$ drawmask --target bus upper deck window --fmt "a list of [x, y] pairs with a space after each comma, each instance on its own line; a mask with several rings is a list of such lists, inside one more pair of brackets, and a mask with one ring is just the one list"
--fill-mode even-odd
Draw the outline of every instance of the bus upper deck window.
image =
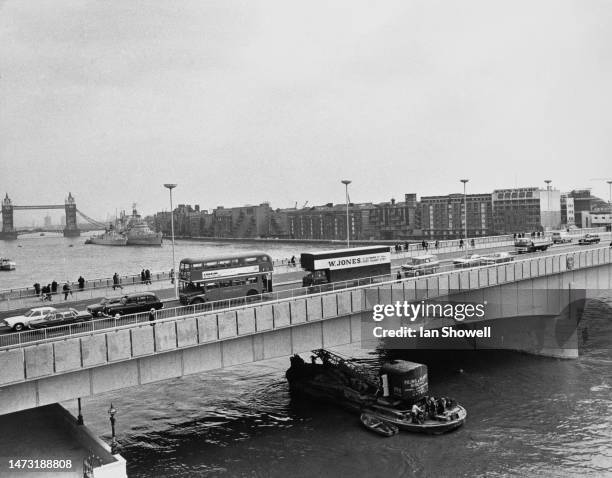
[[257, 262], [257, 257], [247, 257], [249, 258], [245, 258], [244, 262], [248, 264], [248, 263], [252, 263]]
[[261, 262], [268, 262], [268, 257], [266, 256], [262, 256], [259, 258]]
[[217, 261], [213, 261], [205, 263], [204, 264], [204, 268], [207, 269], [212, 269], [216, 267], [217, 267]]
[[238, 265], [239, 263], [239, 259], [237, 258], [233, 259], [231, 261], [232, 266], [233, 265]]
[[218, 262], [218, 266], [221, 267], [229, 267], [231, 262], [230, 260], [222, 260]]

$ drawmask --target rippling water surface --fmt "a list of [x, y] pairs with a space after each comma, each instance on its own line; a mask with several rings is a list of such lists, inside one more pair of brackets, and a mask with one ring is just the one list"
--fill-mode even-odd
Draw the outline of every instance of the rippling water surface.
[[[509, 352], [484, 351], [455, 353], [427, 352], [404, 352], [404, 356], [428, 364], [431, 392], [456, 397], [469, 411], [465, 426], [441, 437], [402, 433], [387, 440], [367, 432], [360, 426], [357, 416], [338, 408], [291, 401], [284, 375], [289, 360], [281, 359], [197, 375], [109, 394], [84, 402], [86, 422], [109, 441], [107, 409], [111, 399], [118, 410], [118, 433], [131, 477], [173, 477], [234, 476], [252, 477], [325, 476], [345, 477], [362, 476], [390, 477], [409, 476], [612, 476], [612, 321], [608, 308], [594, 301], [587, 309], [584, 320], [591, 338], [582, 344], [581, 357], [576, 360], [559, 360]], [[376, 367], [380, 359], [375, 353], [353, 346], [342, 351], [361, 358], [369, 366]], [[612, 305], [612, 296], [603, 298]]]

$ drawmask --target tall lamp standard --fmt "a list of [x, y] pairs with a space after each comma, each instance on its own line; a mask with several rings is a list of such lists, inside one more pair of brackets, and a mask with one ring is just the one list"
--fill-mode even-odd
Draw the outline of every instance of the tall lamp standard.
[[108, 411], [111, 427], [112, 436], [111, 445], [111, 454], [115, 456], [118, 452], [118, 444], [116, 440], [115, 429], [115, 415], [117, 411], [113, 406], [112, 402]]
[[467, 222], [467, 209], [466, 188], [466, 183], [470, 180], [468, 179], [463, 179], [459, 180], [463, 183], [464, 191], [464, 232], [465, 250], [466, 258], [468, 255], [468, 243]]
[[544, 181], [546, 183], [547, 187], [547, 211], [550, 217], [551, 216], [550, 204], [550, 200], [551, 188], [550, 183], [553, 182], [549, 179], [548, 179]]
[[174, 283], [175, 295], [175, 299], [178, 299], [178, 285], [176, 264], [175, 257], [175, 250], [174, 227], [173, 212], [172, 191], [178, 184], [165, 183], [164, 186], [169, 189], [170, 199], [171, 226], [172, 246], [172, 263]]
[[341, 181], [345, 186], [346, 192], [346, 236], [347, 248], [351, 247], [350, 246], [350, 239], [349, 218], [349, 204], [348, 189], [348, 185], [353, 181], [347, 180], [346, 179]]
[[609, 186], [609, 210], [611, 221], [610, 226], [612, 231], [612, 180], [608, 180], [607, 182]]

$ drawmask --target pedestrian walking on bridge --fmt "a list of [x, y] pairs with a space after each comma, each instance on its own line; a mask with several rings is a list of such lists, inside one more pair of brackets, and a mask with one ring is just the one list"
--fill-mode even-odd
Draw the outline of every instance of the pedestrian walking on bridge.
[[72, 291], [67, 281], [63, 286], [64, 300], [67, 301], [68, 297], [68, 295], [72, 296]]

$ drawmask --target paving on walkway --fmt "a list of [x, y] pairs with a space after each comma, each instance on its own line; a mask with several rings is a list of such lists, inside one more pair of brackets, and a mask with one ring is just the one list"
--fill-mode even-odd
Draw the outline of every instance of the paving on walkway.
[[[93, 452], [74, 432], [65, 420], [66, 411], [59, 405], [55, 404], [0, 416], [0, 476], [4, 478], [70, 478], [83, 477], [83, 460]], [[30, 469], [35, 466], [35, 462], [26, 463], [26, 469], [15, 468], [11, 469], [9, 460], [40, 460], [64, 460], [64, 463], [56, 462], [56, 466], [66, 464], [65, 460], [70, 460], [72, 467], [68, 469], [56, 469], [52, 471], [46, 471], [42, 469]]]

